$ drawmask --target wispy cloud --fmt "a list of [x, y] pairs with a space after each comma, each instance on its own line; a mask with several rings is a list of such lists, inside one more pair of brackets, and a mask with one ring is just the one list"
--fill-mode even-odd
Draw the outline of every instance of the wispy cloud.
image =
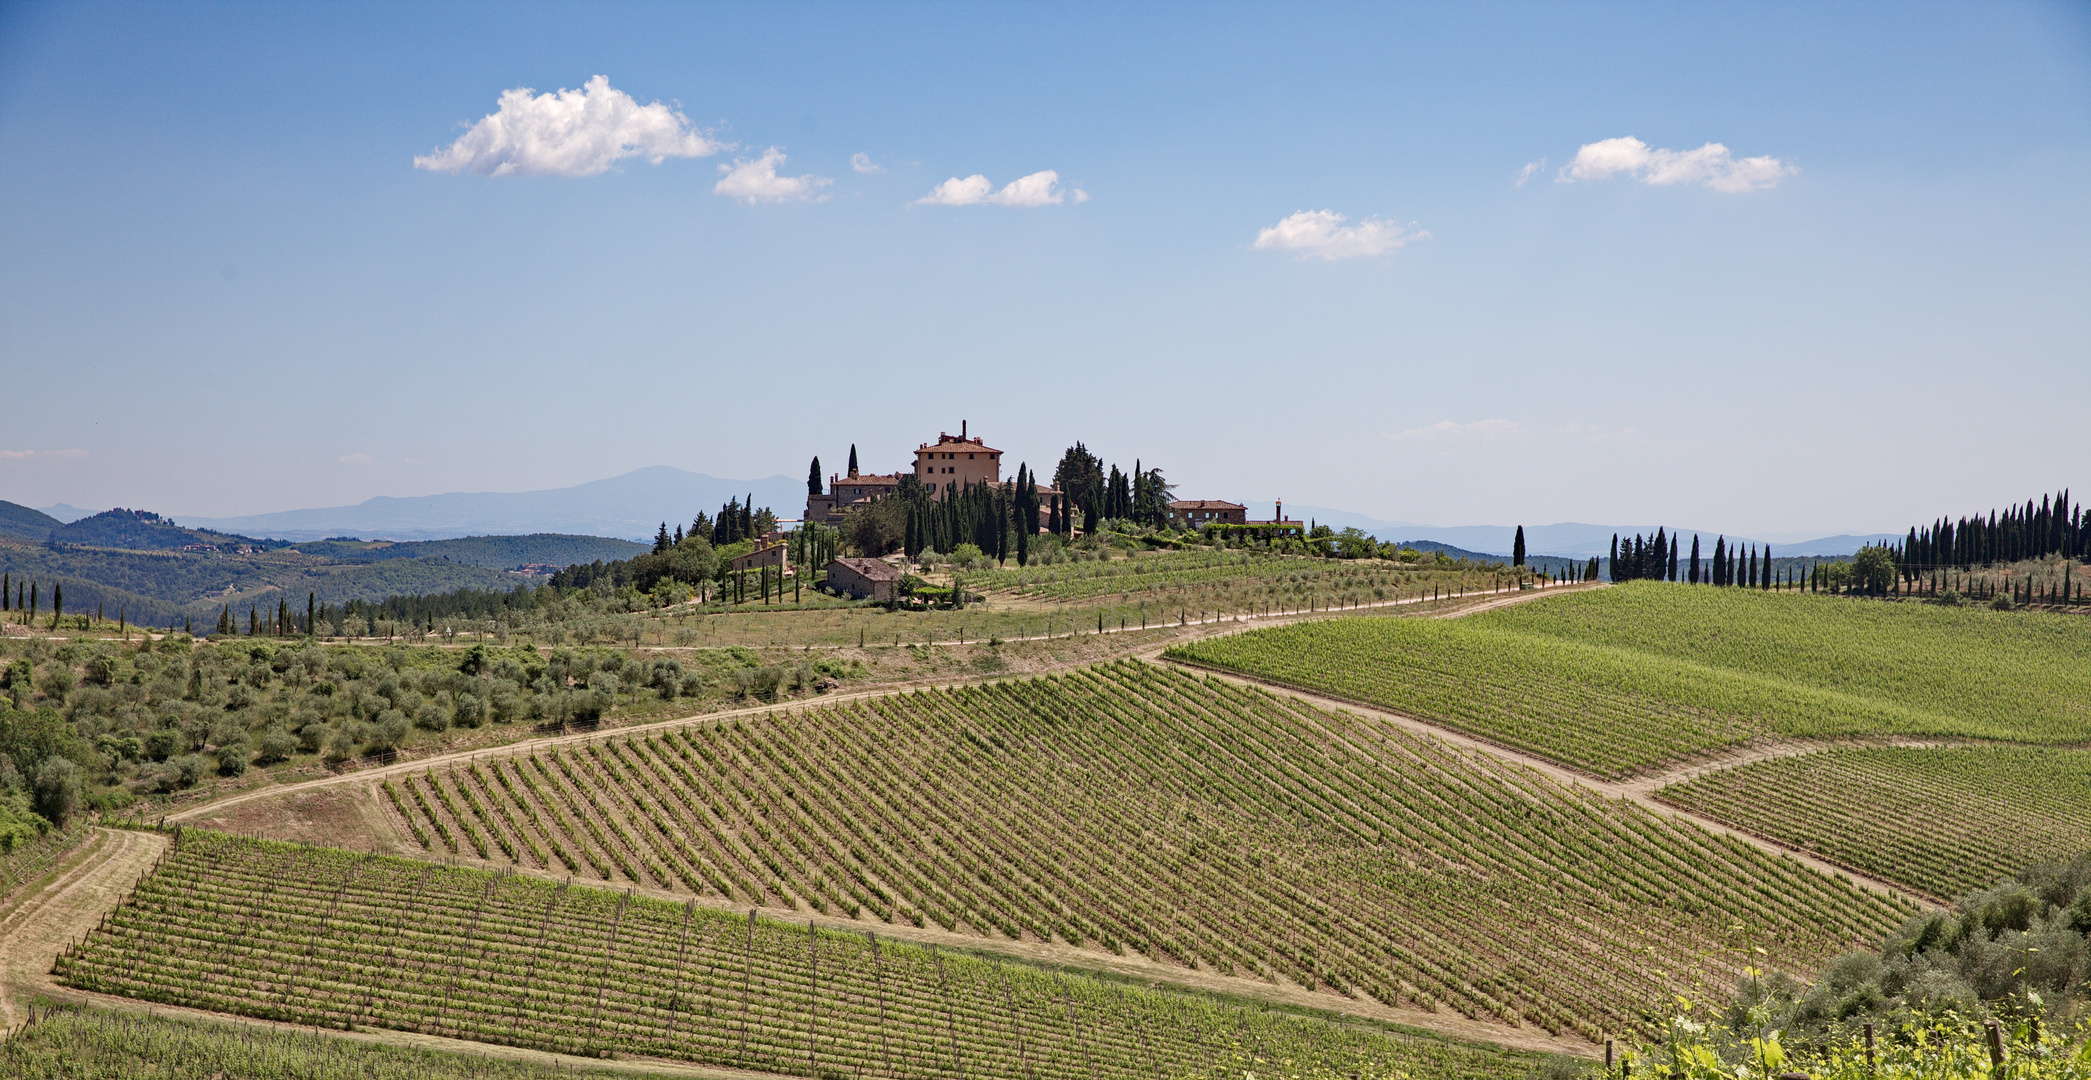
[[581, 88], [537, 95], [527, 87], [502, 92], [497, 111], [482, 118], [447, 148], [412, 159], [415, 168], [453, 173], [468, 172], [486, 176], [541, 175], [575, 177], [599, 174], [624, 158], [643, 157], [658, 165], [668, 157], [702, 157], [733, 147], [694, 127], [683, 114], [658, 101], [644, 106], [624, 92], [610, 87], [605, 76], [596, 75]]
[[0, 449], [0, 461], [43, 462], [86, 459], [91, 456], [87, 451], [79, 449], [47, 450], [14, 450]]
[[860, 152], [852, 155], [850, 162], [853, 171], [862, 174], [871, 174], [882, 173], [886, 171], [885, 167], [874, 162], [867, 153]]
[[1545, 167], [1546, 159], [1542, 158], [1538, 161], [1528, 163], [1522, 167], [1515, 182], [1516, 187], [1522, 187], [1537, 173]]
[[1581, 146], [1575, 158], [1559, 172], [1558, 182], [1605, 179], [1622, 172], [1649, 185], [1699, 184], [1728, 194], [1771, 188], [1783, 179], [1798, 173], [1798, 167], [1774, 157], [1762, 156], [1737, 159], [1724, 144], [1710, 142], [1694, 150], [1653, 149], [1639, 139], [1630, 136], [1603, 140]]
[[1330, 260], [1385, 254], [1402, 247], [1412, 240], [1425, 239], [1431, 235], [1426, 231], [1409, 232], [1397, 223], [1370, 216], [1354, 225], [1344, 224], [1348, 220], [1344, 215], [1328, 210], [1298, 212], [1259, 232], [1251, 247], [1261, 250], [1280, 250], [1297, 252], [1300, 259], [1315, 258]]
[[777, 148], [772, 146], [756, 159], [737, 159], [730, 165], [718, 166], [722, 177], [713, 189], [716, 194], [744, 200], [748, 203], [794, 201], [825, 198], [820, 189], [832, 184], [832, 180], [809, 174], [795, 177], [778, 175], [777, 169], [788, 157]]
[[1044, 170], [1014, 180], [997, 191], [984, 175], [978, 174], [963, 178], [953, 177], [936, 186], [929, 195], [917, 200], [917, 204], [960, 206], [989, 204], [1025, 208], [1048, 206], [1070, 201], [1078, 204], [1089, 200], [1089, 195], [1081, 189], [1062, 189], [1059, 185], [1060, 176], [1055, 170]]
[[1449, 442], [1453, 441], [1488, 442], [1524, 438], [1526, 429], [1517, 421], [1501, 418], [1493, 418], [1463, 423], [1448, 419], [1429, 425], [1381, 435], [1387, 439], [1397, 441]]

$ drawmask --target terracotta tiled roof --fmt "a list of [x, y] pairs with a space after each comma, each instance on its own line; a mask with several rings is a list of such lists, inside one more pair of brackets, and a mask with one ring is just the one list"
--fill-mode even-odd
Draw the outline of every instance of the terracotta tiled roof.
[[1186, 511], [1197, 510], [1245, 510], [1244, 505], [1218, 500], [1183, 500], [1171, 502], [1168, 507], [1172, 510]]
[[987, 453], [999, 454], [1003, 451], [985, 446], [982, 440], [977, 437], [969, 439], [941, 435], [937, 444], [923, 443], [918, 448], [916, 454], [954, 452]]
[[878, 559], [854, 557], [847, 557], [834, 560], [870, 581], [900, 581], [905, 574], [901, 569]]

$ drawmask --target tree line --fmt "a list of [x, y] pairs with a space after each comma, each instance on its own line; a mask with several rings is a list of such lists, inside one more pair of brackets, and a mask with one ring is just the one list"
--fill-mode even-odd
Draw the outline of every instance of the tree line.
[[2067, 488], [2052, 497], [2043, 495], [2037, 504], [2031, 499], [2003, 510], [1948, 520], [1942, 517], [1925, 527], [1912, 526], [1896, 551], [1898, 568], [1906, 574], [1949, 567], [1966, 571], [1975, 566], [2059, 556], [2068, 559], [2091, 559], [2091, 519], [2080, 506], [2073, 506]]

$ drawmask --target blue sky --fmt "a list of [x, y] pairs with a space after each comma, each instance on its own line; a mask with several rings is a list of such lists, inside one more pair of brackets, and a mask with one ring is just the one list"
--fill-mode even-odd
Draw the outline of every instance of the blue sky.
[[[444, 491], [550, 488], [662, 463], [728, 477], [803, 475], [809, 455], [898, 468], [916, 443], [960, 424], [1037, 466], [1079, 438], [1114, 461], [1161, 464], [1185, 496], [1334, 506], [1385, 519], [1439, 523], [1662, 521], [1748, 533], [1890, 529], [2090, 480], [2091, 9], [2081, 5], [15, 5], [0, 21], [0, 499], [221, 516]], [[596, 114], [556, 128], [559, 90], [588, 95]], [[521, 145], [473, 129], [520, 88], [502, 122]]]

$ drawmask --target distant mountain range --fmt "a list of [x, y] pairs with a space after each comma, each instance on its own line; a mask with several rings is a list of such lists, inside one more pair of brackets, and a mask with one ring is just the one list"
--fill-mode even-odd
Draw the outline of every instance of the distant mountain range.
[[[1286, 516], [1338, 528], [1356, 527], [1385, 541], [1429, 541], [1471, 551], [1507, 556], [1511, 552], [1516, 526], [1438, 526], [1377, 520], [1345, 510], [1312, 506], [1288, 506]], [[1581, 558], [1608, 556], [1613, 535], [1654, 534], [1658, 525], [1600, 525], [1569, 522], [1524, 527], [1529, 554]], [[1903, 539], [1903, 533], [1846, 534], [1785, 542], [1725, 533], [1729, 542], [1771, 546], [1779, 557], [1809, 556], [1830, 557], [1850, 556], [1865, 544]], [[1703, 537], [1702, 550], [1709, 555], [1714, 539], [1722, 534], [1709, 530], [1664, 526], [1672, 533], [1682, 533], [1686, 550], [1694, 532]]]
[[769, 507], [781, 518], [796, 518], [804, 511], [805, 482], [778, 475], [758, 480], [725, 480], [664, 465], [570, 487], [524, 492], [451, 493], [407, 498], [377, 497], [352, 506], [306, 509], [232, 518], [180, 517], [184, 525], [252, 536], [305, 542], [339, 536], [401, 541], [446, 539], [466, 536], [541, 533], [580, 534], [650, 542], [661, 523], [687, 525], [700, 511], [713, 516], [728, 499], [752, 499], [756, 507]]
[[[721, 479], [664, 465], [569, 487], [521, 492], [452, 493], [405, 498], [377, 497], [352, 506], [304, 509], [240, 517], [216, 518], [178, 516], [181, 527], [298, 543], [342, 536], [400, 541], [544, 533], [650, 540], [661, 523], [686, 525], [699, 510], [713, 515], [728, 498], [748, 498], [786, 518], [797, 518], [804, 505], [803, 482], [779, 475], [756, 480]], [[1508, 556], [1516, 528], [1508, 525], [1439, 526], [1382, 520], [1338, 508], [1292, 505], [1286, 516], [1341, 528], [1353, 525], [1383, 540], [1427, 542], [1466, 551]], [[1604, 525], [1568, 522], [1525, 527], [1529, 553], [1581, 559], [1608, 554], [1611, 536], [1655, 532], [1656, 524]], [[1902, 534], [1847, 534], [1795, 540], [1789, 532], [1771, 537], [1729, 536], [1730, 542], [1772, 546], [1777, 556], [1849, 556], [1867, 543], [1899, 539]], [[48, 531], [90, 515], [61, 503], [32, 513], [39, 521], [15, 522], [0, 514], [0, 536], [24, 537], [24, 532]], [[1709, 552], [1716, 531], [1670, 528], [1688, 538], [1697, 531]]]

